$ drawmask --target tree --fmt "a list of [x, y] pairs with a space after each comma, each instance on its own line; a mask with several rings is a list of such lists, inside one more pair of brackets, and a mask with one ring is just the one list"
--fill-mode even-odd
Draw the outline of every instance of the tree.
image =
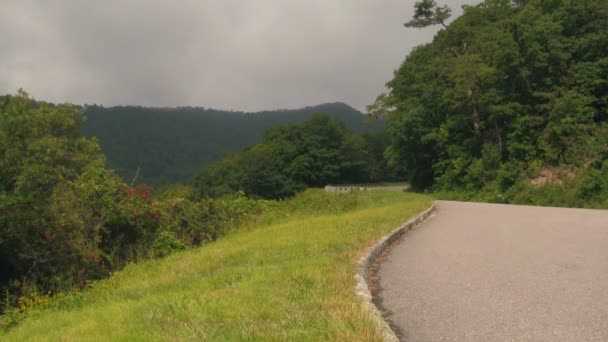
[[440, 24], [447, 29], [446, 21], [451, 17], [451, 9], [446, 5], [442, 6], [438, 6], [435, 0], [420, 0], [415, 2], [415, 12], [412, 20], [403, 25], [407, 27], [421, 28], [433, 25]]
[[[505, 189], [546, 168], [581, 168], [580, 173], [590, 172], [589, 168], [599, 169], [608, 151], [608, 84], [605, 79], [608, 74], [608, 25], [608, 3], [604, 0], [517, 1], [505, 0], [486, 0], [475, 6], [467, 6], [461, 17], [439, 32], [431, 43], [414, 49], [396, 72], [393, 80], [388, 83], [389, 93], [381, 96], [370, 108], [374, 114], [387, 117], [387, 129], [391, 142], [386, 154], [392, 166], [407, 175], [413, 187], [422, 189], [432, 187], [439, 189], [477, 191], [484, 189]], [[446, 10], [440, 11], [435, 1], [416, 1], [414, 19], [407, 23], [406, 27], [423, 27], [445, 22]]]
[[[367, 140], [349, 131], [341, 120], [331, 118], [324, 114], [319, 114], [302, 123], [278, 126], [268, 130], [265, 134], [262, 144], [256, 145], [226, 158], [202, 171], [195, 179], [196, 197], [216, 197], [243, 191], [249, 196], [267, 198], [286, 198], [307, 187], [320, 187], [332, 183], [359, 183], [381, 178], [382, 174], [374, 166], [374, 159], [371, 154], [372, 149]], [[385, 146], [378, 153], [383, 154]]]

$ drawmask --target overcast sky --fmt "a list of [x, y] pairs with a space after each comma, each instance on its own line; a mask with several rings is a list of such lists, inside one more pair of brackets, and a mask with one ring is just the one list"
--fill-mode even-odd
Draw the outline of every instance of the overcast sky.
[[[343, 101], [361, 110], [373, 101], [413, 46], [430, 41], [436, 29], [405, 29], [402, 24], [412, 17], [414, 0], [103, 0], [3, 0], [0, 15], [0, 93], [14, 93], [21, 87], [40, 100], [81, 104], [168, 106], [201, 106], [212, 108], [253, 111], [265, 109], [294, 108], [326, 102]], [[479, 2], [471, 0], [439, 0], [439, 4], [449, 4], [458, 16], [462, 4]]]

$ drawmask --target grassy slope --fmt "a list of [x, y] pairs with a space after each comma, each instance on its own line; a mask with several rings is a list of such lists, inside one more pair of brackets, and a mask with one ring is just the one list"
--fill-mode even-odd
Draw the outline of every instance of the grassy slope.
[[397, 192], [377, 192], [329, 195], [315, 189], [282, 204], [246, 229], [232, 234], [216, 243], [158, 260], [130, 266], [107, 280], [97, 283], [83, 295], [59, 301], [48, 308], [33, 312], [28, 319], [0, 339], [11, 341], [54, 340], [185, 340], [196, 339], [219, 340], [380, 340], [369, 320], [365, 318], [354, 292], [355, 260], [370, 243], [431, 204], [431, 197]]

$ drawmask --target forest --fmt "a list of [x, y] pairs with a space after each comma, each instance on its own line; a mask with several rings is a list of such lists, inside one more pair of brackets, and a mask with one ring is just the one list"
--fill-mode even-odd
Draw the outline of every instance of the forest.
[[[451, 10], [431, 0], [417, 1], [415, 19], [406, 23], [407, 31], [430, 25], [444, 25], [432, 42], [415, 48], [398, 68], [384, 93], [368, 108], [372, 115], [383, 120], [368, 125], [364, 116], [344, 104], [331, 104], [292, 112], [281, 111], [252, 114], [222, 112], [197, 108], [159, 109], [132, 107], [79, 106], [39, 102], [24, 92], [0, 97], [0, 311], [12, 318], [71, 289], [82, 289], [133, 262], [165, 256], [177, 251], [210, 243], [279, 202], [309, 187], [321, 187], [329, 183], [360, 183], [407, 180], [416, 191], [431, 192], [437, 197], [507, 203], [608, 208], [608, 3], [604, 0], [487, 0], [479, 5], [466, 7], [463, 15], [447, 25]], [[156, 192], [148, 184], [160, 187]]]
[[390, 170], [383, 156], [384, 151], [388, 146], [388, 136], [382, 132], [357, 135], [347, 129], [343, 121], [322, 114], [318, 114], [306, 122], [275, 127], [266, 131], [262, 143], [230, 156], [212, 165], [197, 175], [193, 183], [193, 190], [201, 197], [216, 197], [242, 191], [247, 195], [270, 199], [279, 199], [289, 197], [309, 187], [322, 187], [328, 184], [366, 183], [393, 180], [398, 176]]
[[[391, 144], [387, 151], [389, 164], [405, 173], [412, 186], [418, 190], [429, 189], [445, 193], [449, 197], [489, 201], [570, 206], [607, 207], [608, 184], [608, 3], [604, 0], [531, 0], [527, 1], [487, 0], [478, 6], [464, 6], [464, 14], [438, 33], [432, 42], [414, 49], [395, 73], [394, 78], [388, 84], [389, 92], [380, 96], [369, 109], [373, 114], [386, 118]], [[415, 18], [405, 25], [410, 29], [443, 23], [450, 14], [450, 8], [438, 6], [435, 1], [417, 1]]]
[[324, 113], [344, 121], [349, 129], [359, 133], [366, 132], [377, 132], [383, 130], [383, 123], [377, 119], [368, 123], [368, 118], [360, 112], [343, 103], [329, 103], [295, 110], [282, 110], [247, 113], [235, 111], [223, 111], [199, 107], [153, 108], [137, 106], [106, 107], [95, 105], [88, 105], [83, 107], [85, 119], [82, 131], [85, 136], [98, 138], [100, 146], [107, 159], [108, 166], [129, 183], [135, 179], [135, 184], [147, 184], [160, 188], [175, 183], [187, 183], [193, 180], [193, 176], [203, 168], [222, 158], [255, 144], [260, 143], [266, 130], [278, 125], [301, 122], [311, 118], [316, 113]]

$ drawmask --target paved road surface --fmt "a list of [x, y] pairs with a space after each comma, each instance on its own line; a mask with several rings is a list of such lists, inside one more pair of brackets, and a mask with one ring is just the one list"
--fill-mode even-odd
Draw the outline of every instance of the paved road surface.
[[457, 202], [439, 202], [437, 211], [431, 219], [409, 233], [392, 248], [379, 270], [381, 291], [379, 297], [382, 307], [390, 313], [390, 318], [403, 341], [608, 341], [608, 211], [461, 203]]

